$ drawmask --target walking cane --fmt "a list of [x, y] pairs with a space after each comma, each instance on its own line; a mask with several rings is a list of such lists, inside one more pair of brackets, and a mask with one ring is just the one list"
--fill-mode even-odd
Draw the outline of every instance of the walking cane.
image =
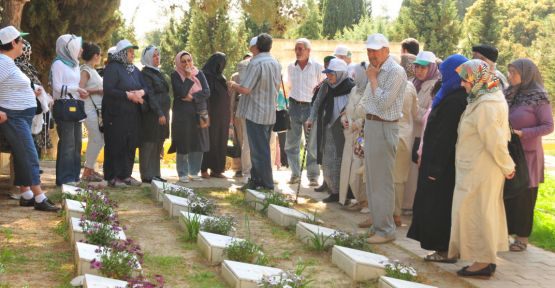
[[[302, 174], [305, 164], [306, 157], [308, 148], [309, 137], [310, 133], [310, 129], [306, 129], [304, 130], [308, 132], [306, 133], [305, 134], [305, 140], [304, 151], [301, 163], [300, 172], [301, 180], [302, 178]], [[298, 198], [302, 181], [300, 180], [299, 180], [296, 192], [295, 203], [296, 204], [298, 204]], [[305, 125], [304, 123], [303, 126]]]

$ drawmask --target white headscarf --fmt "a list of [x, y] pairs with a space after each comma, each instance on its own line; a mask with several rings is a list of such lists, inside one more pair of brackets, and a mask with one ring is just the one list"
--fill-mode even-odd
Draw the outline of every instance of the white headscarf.
[[145, 66], [159, 71], [159, 67], [155, 67], [153, 64], [153, 58], [155, 51], [158, 51], [159, 54], [160, 52], [157, 47], [153, 45], [150, 45], [146, 47], [142, 54], [141, 61], [141, 63]]
[[56, 56], [55, 61], [59, 60], [70, 67], [74, 68], [79, 66], [79, 54], [81, 50], [82, 46], [82, 38], [71, 34], [64, 34], [57, 39], [56, 44]]

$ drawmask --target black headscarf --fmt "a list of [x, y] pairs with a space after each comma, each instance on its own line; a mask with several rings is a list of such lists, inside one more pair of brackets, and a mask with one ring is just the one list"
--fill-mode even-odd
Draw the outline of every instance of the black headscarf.
[[213, 76], [216, 79], [225, 83], [226, 79], [224, 75], [223, 76], [223, 72], [225, 68], [227, 60], [227, 58], [225, 54], [220, 52], [216, 52], [209, 58], [203, 67], [202, 70], [204, 74]]

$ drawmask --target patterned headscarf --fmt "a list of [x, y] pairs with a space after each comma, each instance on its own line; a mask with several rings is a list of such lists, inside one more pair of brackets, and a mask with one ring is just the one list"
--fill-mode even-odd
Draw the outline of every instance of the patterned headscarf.
[[79, 63], [79, 53], [82, 47], [82, 38], [71, 34], [66, 34], [59, 37], [56, 42], [56, 57], [54, 61], [59, 60], [63, 62], [66, 65], [72, 68], [78, 67]]
[[415, 87], [417, 92], [420, 92], [423, 83], [427, 81], [433, 80], [437, 81], [439, 78], [440, 74], [438, 70], [438, 66], [435, 62], [428, 64], [428, 71], [424, 80], [419, 80], [418, 78], [414, 77], [412, 81]]
[[181, 67], [181, 57], [184, 55], [189, 55], [193, 61], [193, 59], [192, 55], [188, 52], [186, 51], [182, 51], [178, 53], [177, 54], [174, 61], [175, 65], [175, 70], [180, 76], [183, 82], [187, 77], [188, 78], [194, 82], [193, 86], [191, 88], [189, 93], [192, 94], [201, 90], [202, 90], [202, 86], [199, 79], [198, 80], [197, 76], [199, 72], [198, 68], [194, 65], [194, 60], [192, 63], [192, 68], [190, 72], [190, 76], [186, 77], [186, 73], [187, 71]]
[[141, 62], [144, 66], [160, 71], [159, 67], [155, 67], [153, 64], [153, 58], [154, 54], [157, 50], [159, 54], [160, 51], [157, 47], [153, 45], [148, 45], [142, 53]]
[[126, 70], [129, 74], [133, 73], [136, 67], [133, 63], [129, 62], [127, 55], [127, 51], [134, 48], [130, 47], [114, 53], [111, 58], [111, 61], [119, 63], [125, 66]]
[[30, 63], [31, 57], [32, 52], [31, 45], [26, 39], [22, 39], [23, 43], [23, 54], [20, 56], [14, 59], [14, 61], [18, 68], [30, 79], [32, 83], [42, 86], [41, 82], [39, 78], [39, 74], [35, 67]]
[[439, 90], [435, 96], [432, 103], [432, 108], [436, 107], [442, 100], [445, 96], [461, 87], [461, 78], [457, 72], [456, 73], [456, 68], [469, 60], [466, 57], [460, 54], [454, 54], [445, 59], [443, 63], [439, 65], [439, 70], [441, 74], [441, 80], [442, 78], [441, 86]]
[[475, 59], [466, 62], [459, 66], [456, 70], [459, 75], [461, 79], [471, 83], [472, 87], [468, 97], [468, 102], [469, 104], [475, 101], [480, 97], [486, 94], [492, 93], [498, 91], [500, 82], [498, 78], [491, 72], [489, 67], [487, 63], [481, 60]]
[[514, 61], [508, 66], [516, 69], [521, 78], [521, 83], [515, 86], [510, 86], [504, 91], [507, 101], [510, 106], [515, 105], [541, 105], [550, 103], [547, 91], [545, 90], [542, 77], [538, 68], [530, 59], [523, 58]]

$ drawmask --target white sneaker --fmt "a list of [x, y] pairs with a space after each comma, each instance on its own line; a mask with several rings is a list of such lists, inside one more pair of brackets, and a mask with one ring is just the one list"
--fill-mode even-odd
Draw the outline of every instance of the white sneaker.
[[361, 208], [360, 213], [365, 214], [369, 214], [370, 212], [369, 208], [366, 207], [362, 209]]
[[190, 182], [188, 177], [184, 176], [181, 177], [180, 176], [178, 182], [183, 183], [188, 183]]
[[249, 178], [251, 177], [247, 176], [244, 176], [242, 180], [242, 184], [247, 184], [249, 182]]
[[194, 176], [190, 175], [188, 176], [191, 181], [204, 181], [204, 180], [201, 176], [195, 175]]

